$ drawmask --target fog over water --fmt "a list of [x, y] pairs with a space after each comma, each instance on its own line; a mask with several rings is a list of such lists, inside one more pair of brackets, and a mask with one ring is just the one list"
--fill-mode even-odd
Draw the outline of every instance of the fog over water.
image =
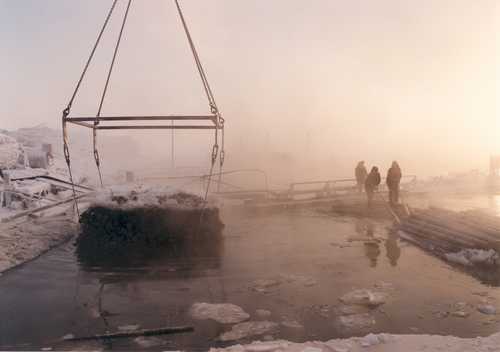
[[[258, 167], [284, 172], [291, 179], [351, 176], [356, 161], [362, 159], [385, 170], [393, 159], [399, 160], [405, 172], [423, 176], [475, 169], [487, 170], [489, 154], [500, 154], [500, 118], [497, 108], [499, 73], [499, 6], [496, 0], [426, 0], [415, 2], [393, 0], [365, 1], [316, 0], [309, 2], [292, 0], [252, 1], [213, 0], [209, 1], [183, 0], [182, 6], [220, 108], [226, 119], [227, 168]], [[11, 129], [44, 123], [59, 129], [60, 113], [66, 104], [112, 1], [18, 0], [0, 2], [0, 128]], [[209, 109], [172, 1], [148, 0], [133, 3], [103, 112], [110, 115], [205, 113]], [[74, 115], [95, 114], [120, 22], [126, 3], [119, 0], [117, 11], [73, 108]], [[127, 154], [123, 164], [153, 162], [169, 164], [170, 156], [170, 132], [119, 133], [130, 136], [138, 151]], [[206, 165], [213, 137], [209, 132], [176, 132], [176, 157], [181, 165]], [[104, 165], [120, 154], [120, 143], [103, 143], [107, 146], [101, 152]], [[100, 133], [103, 140], [115, 132]]]

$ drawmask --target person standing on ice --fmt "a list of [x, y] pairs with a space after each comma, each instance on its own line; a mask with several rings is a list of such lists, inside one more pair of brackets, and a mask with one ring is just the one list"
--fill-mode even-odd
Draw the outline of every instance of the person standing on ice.
[[358, 192], [361, 193], [367, 177], [367, 171], [363, 161], [359, 161], [355, 169], [355, 175], [357, 183]]
[[381, 177], [379, 171], [378, 172], [378, 167], [374, 166], [372, 168], [365, 181], [365, 191], [367, 195], [368, 203], [369, 208], [371, 206], [375, 190], [377, 189], [381, 181]]
[[393, 205], [397, 204], [399, 200], [399, 195], [400, 181], [402, 177], [402, 173], [399, 164], [394, 160], [387, 173], [386, 182], [387, 186], [389, 190], [389, 204]]

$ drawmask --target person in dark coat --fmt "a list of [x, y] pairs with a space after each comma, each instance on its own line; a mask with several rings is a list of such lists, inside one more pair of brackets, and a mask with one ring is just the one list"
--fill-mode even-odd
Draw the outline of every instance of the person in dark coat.
[[358, 192], [361, 193], [363, 189], [366, 179], [368, 173], [364, 164], [364, 161], [359, 161], [355, 169], [355, 175], [357, 183]]
[[397, 204], [399, 200], [399, 195], [400, 181], [402, 177], [402, 173], [398, 163], [394, 160], [391, 167], [387, 172], [386, 183], [389, 190], [389, 204], [393, 205]]
[[367, 177], [365, 181], [365, 191], [367, 195], [368, 202], [368, 206], [371, 206], [375, 190], [377, 189], [381, 181], [381, 177], [377, 167], [374, 166], [371, 170]]

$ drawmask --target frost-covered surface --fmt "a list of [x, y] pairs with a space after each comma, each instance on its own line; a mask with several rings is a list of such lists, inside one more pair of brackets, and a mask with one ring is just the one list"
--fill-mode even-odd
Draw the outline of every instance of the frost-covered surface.
[[174, 188], [166, 186], [127, 185], [120, 185], [118, 186], [113, 186], [101, 189], [97, 194], [95, 198], [92, 202], [91, 206], [97, 206], [113, 208], [118, 207], [122, 209], [127, 209], [143, 207], [185, 208], [188, 209], [202, 207], [204, 203], [203, 199], [198, 196], [178, 190]]
[[75, 235], [76, 231], [77, 225], [66, 216], [60, 216], [58, 217], [49, 217], [32, 220], [22, 220], [18, 222], [0, 224], [0, 272], [4, 271], [34, 258]]
[[7, 135], [0, 133], [0, 169], [10, 169], [15, 167], [18, 163], [19, 156], [21, 155], [22, 151], [20, 144], [13, 138]]
[[211, 319], [223, 324], [230, 324], [239, 323], [244, 321], [250, 318], [250, 315], [237, 305], [227, 303], [223, 304], [196, 303], [191, 306], [190, 313], [193, 318], [199, 320], [204, 320]]
[[488, 250], [476, 249], [465, 249], [455, 253], [446, 253], [445, 257], [448, 261], [466, 266], [483, 265], [500, 265], [500, 258], [497, 252], [492, 249]]
[[422, 335], [402, 335], [380, 334], [369, 334], [363, 337], [357, 337], [346, 339], [336, 339], [323, 342], [319, 342], [313, 341], [301, 343], [294, 343], [282, 340], [267, 342], [262, 342], [258, 341], [245, 345], [235, 345], [225, 348], [213, 348], [209, 350], [212, 352], [279, 352], [367, 352], [415, 352], [419, 351], [434, 352], [487, 352], [500, 351], [500, 333], [486, 337], [482, 337], [466, 339], [450, 336]]

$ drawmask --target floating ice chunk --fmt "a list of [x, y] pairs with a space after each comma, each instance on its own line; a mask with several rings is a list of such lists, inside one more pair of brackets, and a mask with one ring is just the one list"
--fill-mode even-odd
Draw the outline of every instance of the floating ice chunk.
[[446, 260], [455, 263], [465, 266], [480, 265], [494, 265], [500, 262], [500, 256], [496, 251], [492, 249], [488, 250], [476, 249], [465, 249], [455, 253], [446, 253], [445, 256]]
[[239, 323], [249, 319], [250, 315], [237, 305], [227, 303], [223, 304], [196, 303], [191, 306], [190, 313], [193, 318], [199, 320], [204, 320], [211, 319], [223, 324], [230, 324]]
[[380, 341], [378, 336], [374, 334], [370, 333], [361, 339], [361, 343], [360, 341], [362, 347], [368, 347], [377, 345], [383, 342], [381, 341]]
[[358, 305], [365, 305], [371, 307], [376, 307], [385, 303], [386, 299], [386, 294], [379, 292], [369, 290], [365, 289], [358, 289], [360, 290], [355, 290], [348, 293], [341, 297], [340, 299], [343, 303], [351, 305], [351, 304]]
[[496, 309], [495, 307], [491, 305], [485, 304], [486, 305], [481, 305], [477, 307], [477, 310], [482, 313], [488, 315], [495, 315], [496, 313]]
[[282, 283], [278, 280], [274, 279], [258, 279], [253, 282], [251, 288], [254, 291], [262, 293], [267, 293], [272, 288], [277, 286], [281, 284]]
[[72, 333], [68, 334], [67, 334], [62, 337], [62, 340], [69, 340], [74, 338], [75, 337], [74, 334], [70, 334]]
[[142, 336], [135, 338], [133, 341], [142, 348], [150, 348], [152, 347], [164, 345], [166, 342], [163, 340], [157, 337], [147, 337]]
[[140, 326], [138, 325], [125, 325], [123, 326], [118, 326], [118, 330], [124, 332], [129, 332], [133, 331], [138, 330]]
[[370, 314], [365, 313], [363, 314], [356, 314], [344, 316], [337, 317], [337, 323], [340, 329], [346, 331], [350, 332], [364, 330], [370, 328], [376, 324], [375, 318]]
[[455, 317], [465, 318], [469, 316], [469, 313], [461, 310], [457, 310], [459, 311], [455, 311], [450, 314]]
[[282, 321], [281, 325], [287, 328], [294, 329], [303, 329], [304, 327], [302, 324], [297, 321], [293, 320]]
[[267, 321], [251, 321], [237, 324], [233, 326], [231, 330], [220, 335], [219, 338], [220, 341], [233, 341], [248, 337], [267, 334], [272, 333], [278, 330], [279, 326], [278, 324], [273, 322]]
[[263, 318], [269, 318], [267, 317], [271, 316], [271, 312], [269, 310], [261, 309], [257, 309], [256, 312], [255, 312], [258, 317]]

